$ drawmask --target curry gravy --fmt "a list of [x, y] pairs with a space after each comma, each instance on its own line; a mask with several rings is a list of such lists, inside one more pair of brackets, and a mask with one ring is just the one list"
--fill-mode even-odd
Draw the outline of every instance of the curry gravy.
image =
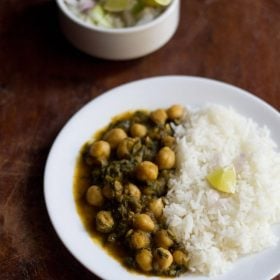
[[[186, 263], [177, 262], [174, 253], [178, 252], [187, 260], [187, 255], [181, 245], [177, 243], [172, 233], [167, 229], [163, 215], [164, 199], [168, 188], [166, 184], [175, 171], [174, 133], [172, 127], [179, 123], [178, 119], [167, 117], [168, 110], [160, 109], [150, 113], [145, 111], [127, 112], [114, 117], [106, 127], [98, 131], [90, 141], [84, 144], [80, 151], [75, 170], [73, 191], [77, 211], [85, 228], [94, 242], [100, 246], [126, 268], [132, 272], [150, 275], [159, 275], [165, 277], [176, 276], [186, 271], [187, 267]], [[112, 136], [117, 130], [122, 138], [118, 140]], [[102, 144], [104, 150], [95, 151]], [[147, 256], [149, 260], [147, 266]]]

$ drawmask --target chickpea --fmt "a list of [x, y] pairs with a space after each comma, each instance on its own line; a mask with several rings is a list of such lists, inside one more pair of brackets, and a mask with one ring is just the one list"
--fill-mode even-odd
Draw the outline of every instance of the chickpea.
[[165, 146], [172, 148], [174, 145], [176, 140], [175, 139], [175, 138], [169, 135], [165, 136], [162, 138], [162, 144]]
[[103, 205], [104, 201], [104, 200], [101, 189], [99, 186], [94, 185], [90, 187], [89, 187], [86, 194], [86, 199], [89, 204], [97, 207], [101, 207]]
[[152, 112], [151, 111], [150, 117], [155, 124], [160, 125], [164, 125], [166, 121], [168, 116], [167, 115], [166, 111], [162, 109], [157, 109], [159, 110], [156, 110]]
[[101, 232], [106, 233], [110, 232], [113, 228], [114, 224], [114, 221], [112, 215], [110, 211], [105, 211], [101, 210], [103, 211], [99, 211], [96, 216], [96, 226], [98, 231]]
[[125, 158], [127, 158], [129, 156], [132, 149], [135, 143], [135, 139], [129, 137], [127, 138], [126, 138], [120, 142], [117, 148], [117, 155], [120, 159]]
[[137, 186], [131, 183], [128, 183], [125, 187], [125, 194], [126, 194], [131, 197], [137, 200], [140, 200], [141, 196], [141, 192]]
[[133, 226], [136, 230], [137, 229], [147, 232], [151, 232], [155, 229], [155, 225], [153, 221], [149, 215], [145, 214], [136, 214], [134, 217], [133, 222]]
[[168, 249], [170, 247], [174, 244], [174, 242], [171, 238], [166, 230], [161, 230], [157, 231], [154, 238], [156, 246]]
[[126, 138], [127, 136], [126, 132], [123, 129], [119, 128], [114, 128], [107, 132], [104, 138], [110, 145], [112, 149], [116, 148], [122, 140]]
[[183, 117], [184, 111], [184, 110], [183, 106], [179, 105], [174, 105], [170, 107], [167, 111], [168, 118], [171, 120], [179, 119]]
[[151, 271], [152, 269], [152, 262], [153, 258], [151, 250], [147, 249], [142, 249], [136, 254], [135, 258], [136, 262], [140, 268], [142, 270], [146, 272]]
[[173, 261], [173, 257], [169, 250], [162, 248], [157, 248], [154, 253], [155, 263], [154, 265], [156, 270], [167, 270], [171, 265]]
[[104, 186], [102, 190], [102, 193], [104, 197], [110, 200], [114, 198], [114, 191], [112, 187], [108, 184]]
[[132, 137], [140, 137], [140, 138], [145, 136], [147, 134], [147, 130], [146, 126], [141, 124], [135, 123], [131, 126], [130, 131], [130, 133]]
[[157, 198], [159, 199], [154, 199], [149, 202], [148, 206], [152, 213], [154, 214], [155, 218], [160, 218], [162, 216], [164, 205], [162, 199], [163, 198]]
[[189, 256], [188, 258], [187, 254], [180, 250], [175, 250], [173, 253], [173, 258], [175, 263], [179, 265], [187, 267], [189, 260]]
[[173, 151], [168, 147], [165, 147], [161, 148], [156, 157], [156, 163], [157, 163], [160, 170], [163, 169], [170, 169], [174, 167], [175, 165], [175, 155], [174, 151]]
[[143, 231], [137, 230], [132, 233], [130, 237], [130, 245], [132, 249], [141, 249], [149, 247], [150, 243], [150, 239], [149, 234]]
[[157, 179], [158, 175], [158, 166], [153, 163], [149, 161], [144, 161], [138, 165], [136, 169], [136, 176], [139, 180], [143, 181], [147, 181], [151, 180], [152, 181]]
[[109, 158], [111, 149], [109, 143], [105, 141], [101, 140], [93, 143], [90, 148], [90, 155], [100, 161]]

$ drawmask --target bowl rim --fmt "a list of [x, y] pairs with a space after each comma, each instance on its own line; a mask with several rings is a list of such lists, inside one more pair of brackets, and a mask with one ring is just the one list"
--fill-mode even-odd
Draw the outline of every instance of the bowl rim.
[[78, 25], [89, 30], [103, 33], [116, 34], [126, 34], [136, 32], [140, 32], [148, 29], [159, 24], [172, 13], [175, 8], [180, 5], [180, 0], [172, 0], [171, 4], [158, 16], [153, 20], [149, 22], [142, 25], [129, 27], [119, 28], [107, 28], [93, 25], [86, 22], [82, 20], [73, 14], [67, 7], [64, 1], [65, 0], [56, 0], [57, 5], [62, 13], [68, 18]]

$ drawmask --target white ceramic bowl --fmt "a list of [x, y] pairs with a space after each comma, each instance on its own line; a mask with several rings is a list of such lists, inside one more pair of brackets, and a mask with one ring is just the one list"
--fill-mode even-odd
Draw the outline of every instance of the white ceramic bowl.
[[[280, 120], [280, 114], [265, 102], [250, 94], [238, 88], [219, 82], [207, 79], [181, 76], [169, 76], [142, 80], [118, 87], [90, 102], [72, 117], [59, 134], [53, 145], [48, 158], [45, 171], [44, 188], [47, 209], [56, 232], [70, 252], [87, 268], [102, 278], [108, 280], [150, 280], [159, 278], [131, 273], [122, 267], [116, 260], [111, 257], [97, 244], [93, 242], [83, 225], [76, 209], [73, 194], [73, 179], [77, 157], [83, 144], [90, 139], [94, 133], [108, 124], [113, 116], [129, 110], [164, 108], [176, 103], [188, 106], [199, 106], [208, 103], [215, 103], [232, 107], [241, 114], [254, 120], [261, 125], [267, 125], [272, 132], [271, 137], [280, 145], [280, 136], [279, 132]], [[233, 265], [232, 269], [223, 275], [209, 278], [197, 275], [182, 275], [181, 280], [250, 280], [267, 280], [271, 279], [280, 272], [280, 241], [277, 245], [262, 252], [242, 258]], [[280, 224], [273, 227], [276, 235], [280, 238]]]
[[138, 26], [125, 28], [111, 29], [98, 27], [85, 22], [78, 18], [68, 9], [63, 0], [56, 0], [60, 13], [60, 22], [61, 28], [67, 39], [76, 47], [84, 52], [96, 57], [113, 60], [124, 60], [137, 58], [146, 55], [155, 51], [168, 42], [177, 29], [179, 18], [180, 0], [173, 0], [171, 4], [167, 7], [165, 11], [155, 19], [149, 23]]

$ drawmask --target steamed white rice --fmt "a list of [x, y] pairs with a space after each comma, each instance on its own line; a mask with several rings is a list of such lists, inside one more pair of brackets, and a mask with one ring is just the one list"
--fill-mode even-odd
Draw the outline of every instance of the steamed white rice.
[[[176, 129], [177, 145], [178, 173], [169, 183], [170, 190], [167, 195], [167, 205], [164, 210], [164, 214], [170, 227], [179, 241], [183, 243], [190, 255], [190, 270], [208, 275], [213, 275], [222, 273], [228, 269], [234, 260], [243, 255], [257, 252], [277, 243], [277, 238], [271, 230], [271, 225], [280, 222], [280, 154], [275, 143], [271, 140], [269, 130], [265, 127], [260, 127], [250, 119], [241, 116], [232, 109], [216, 105], [209, 105], [202, 108], [189, 111], [184, 124]], [[234, 165], [237, 175], [236, 193], [232, 194], [221, 193], [211, 188], [206, 179], [207, 174], [216, 168], [229, 166]]]

